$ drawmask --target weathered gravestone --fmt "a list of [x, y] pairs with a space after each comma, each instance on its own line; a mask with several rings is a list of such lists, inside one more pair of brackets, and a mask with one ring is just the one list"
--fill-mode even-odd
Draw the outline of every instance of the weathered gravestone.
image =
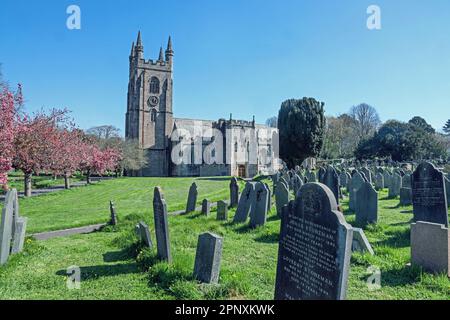
[[306, 174], [306, 178], [308, 179], [308, 182], [315, 182], [317, 181], [315, 173], [313, 171], [309, 171], [309, 169]]
[[375, 177], [375, 186], [376, 190], [380, 190], [384, 189], [385, 186], [384, 181], [384, 177], [382, 173], [378, 172]]
[[223, 238], [209, 232], [199, 235], [198, 241], [193, 275], [195, 279], [205, 283], [217, 283], [219, 279], [220, 268], [223, 242]]
[[386, 169], [383, 175], [384, 177], [384, 188], [386, 188], [390, 189], [392, 176]]
[[322, 176], [322, 180], [321, 183], [325, 184], [333, 193], [338, 204], [339, 205], [340, 192], [339, 191], [339, 177], [335, 169], [331, 166], [327, 166]]
[[217, 202], [217, 220], [222, 221], [226, 221], [228, 218], [228, 206], [226, 202], [221, 200]]
[[442, 224], [419, 221], [411, 224], [411, 264], [420, 266], [425, 270], [434, 273], [446, 273], [450, 278], [450, 237], [449, 230]]
[[362, 176], [359, 172], [355, 172], [350, 182], [349, 199], [349, 209], [353, 211], [355, 211], [356, 207], [356, 202], [357, 192], [361, 186], [365, 183], [365, 181]]
[[148, 225], [141, 221], [137, 226], [136, 231], [141, 242], [142, 241], [147, 247], [151, 248], [153, 247], [153, 243], [152, 243], [150, 231]]
[[252, 206], [250, 217], [250, 222], [249, 224], [252, 228], [263, 225], [266, 223], [267, 214], [267, 210], [269, 198], [269, 191], [267, 187], [264, 183], [258, 182], [255, 186], [255, 192], [254, 203]]
[[109, 224], [112, 225], [117, 225], [117, 214], [114, 203], [111, 199], [110, 204], [110, 220]]
[[155, 230], [157, 246], [157, 254], [159, 258], [166, 261], [170, 263], [172, 260], [170, 249], [170, 244], [168, 224], [168, 220], [167, 205], [160, 187], [155, 187], [154, 192], [153, 205]]
[[303, 181], [298, 174], [295, 174], [293, 178], [293, 190], [294, 194], [298, 194], [297, 193], [303, 185]]
[[320, 167], [318, 171], [317, 178], [317, 180], [321, 183], [323, 183], [324, 179], [324, 176], [326, 172], [326, 169], [324, 167]]
[[276, 190], [275, 191], [275, 201], [277, 214], [280, 218], [281, 217], [282, 209], [283, 206], [288, 204], [289, 202], [289, 190], [287, 186], [283, 183], [279, 183]]
[[264, 183], [268, 191], [268, 198], [267, 211], [268, 213], [271, 209], [272, 205], [272, 195], [273, 195], [271, 190], [268, 184], [266, 183]]
[[428, 162], [422, 162], [413, 173], [412, 184], [412, 196], [414, 221], [422, 221], [443, 224], [448, 228], [448, 217], [447, 200], [443, 173], [435, 168], [434, 165]]
[[11, 242], [13, 234], [14, 214], [14, 205], [15, 191], [14, 189], [7, 192], [4, 203], [2, 211], [1, 221], [0, 228], [0, 266], [6, 263], [9, 257], [11, 248]]
[[343, 170], [339, 176], [339, 183], [340, 187], [345, 187], [345, 189], [348, 185], [348, 176], [346, 172], [344, 171]]
[[355, 205], [356, 217], [356, 223], [362, 225], [373, 223], [377, 223], [378, 211], [378, 194], [373, 187], [369, 182], [365, 182], [356, 192], [356, 201]]
[[412, 204], [412, 189], [410, 188], [406, 188], [402, 187], [400, 190], [400, 206], [408, 206]]
[[230, 187], [229, 185], [230, 191], [230, 207], [234, 208], [235, 207], [238, 205], [239, 197], [239, 185], [236, 177], [233, 177], [230, 182]]
[[347, 281], [350, 263], [352, 239], [352, 227], [346, 223], [344, 216], [337, 209], [337, 202], [331, 190], [325, 185], [318, 183], [308, 183], [303, 186], [298, 197], [284, 208], [282, 216], [275, 289], [275, 300], [303, 300], [346, 299]]
[[398, 173], [394, 173], [391, 177], [390, 181], [388, 197], [390, 198], [394, 198], [400, 195], [400, 191], [402, 186], [402, 178]]
[[240, 197], [237, 209], [234, 217], [233, 220], [234, 223], [238, 223], [245, 222], [247, 219], [253, 206], [255, 189], [254, 183], [248, 182], [247, 182], [243, 191]]
[[366, 167], [363, 167], [361, 170], [362, 173], [364, 173], [364, 175], [366, 178], [368, 182], [372, 183], [372, 174], [370, 170]]
[[367, 252], [371, 255], [374, 255], [374, 252], [362, 228], [353, 228], [353, 232], [352, 249], [353, 252], [359, 252], [363, 253]]
[[405, 188], [410, 188], [411, 190], [412, 186], [412, 178], [411, 174], [405, 174], [402, 178], [402, 187]]
[[202, 202], [202, 208], [201, 213], [207, 216], [209, 216], [211, 209], [211, 203], [208, 199], [204, 199]]
[[189, 213], [195, 211], [196, 208], [197, 196], [198, 195], [197, 186], [195, 182], [193, 182], [189, 190], [188, 198], [187, 200], [186, 213]]

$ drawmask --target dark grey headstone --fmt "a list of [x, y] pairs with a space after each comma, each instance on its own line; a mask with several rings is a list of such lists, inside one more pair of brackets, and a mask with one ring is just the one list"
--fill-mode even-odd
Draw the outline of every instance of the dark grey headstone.
[[265, 184], [269, 194], [268, 199], [267, 212], [271, 212], [270, 211], [272, 207], [272, 195], [273, 195], [271, 190], [268, 184], [267, 183], [263, 183]]
[[170, 249], [170, 244], [168, 224], [168, 220], [167, 205], [160, 187], [155, 187], [154, 192], [153, 205], [155, 230], [157, 246], [157, 253], [159, 258], [166, 261], [170, 263], [172, 260]]
[[389, 191], [389, 195], [388, 193], [389, 198], [394, 198], [399, 196], [400, 194], [400, 190], [402, 187], [402, 176], [397, 173], [395, 173], [391, 176], [390, 180]]
[[254, 200], [254, 183], [248, 182], [247, 182], [243, 191], [240, 197], [237, 209], [234, 217], [233, 220], [234, 223], [238, 223], [245, 222], [247, 219], [250, 213]]
[[361, 174], [359, 172], [355, 172], [352, 177], [351, 182], [350, 180], [349, 200], [349, 206], [350, 210], [354, 211], [356, 208], [356, 202], [357, 192], [360, 187], [366, 182], [363, 178]]
[[224, 201], [218, 201], [217, 206], [217, 220], [222, 221], [226, 221], [228, 218], [228, 206], [226, 202]]
[[6, 263], [9, 257], [10, 253], [12, 236], [13, 226], [13, 222], [14, 202], [16, 190], [14, 189], [7, 192], [2, 210], [1, 222], [0, 227], [0, 266]]
[[317, 180], [315, 173], [313, 171], [309, 171], [308, 169], [306, 176], [306, 177], [308, 180], [308, 182], [316, 182]]
[[448, 215], [447, 200], [443, 173], [435, 168], [434, 165], [428, 162], [422, 162], [413, 173], [412, 184], [412, 195], [413, 205], [414, 221], [420, 221], [443, 224], [448, 228]]
[[264, 183], [258, 182], [255, 186], [255, 195], [254, 199], [255, 201], [251, 211], [250, 218], [250, 227], [255, 227], [263, 225], [266, 223], [267, 214], [267, 210], [269, 198], [269, 191], [267, 187]]
[[239, 185], [236, 177], [232, 177], [230, 183], [229, 187], [230, 189], [230, 207], [234, 208], [235, 207], [238, 205], [239, 197]]
[[209, 216], [211, 208], [211, 202], [209, 200], [205, 199], [202, 202], [202, 211], [201, 211], [203, 215]]
[[384, 180], [384, 188], [388, 188], [388, 189], [390, 188], [392, 175], [386, 170], [385, 171], [383, 174]]
[[352, 240], [352, 227], [346, 223], [344, 216], [338, 211], [336, 200], [332, 192], [327, 186], [317, 183], [309, 183], [304, 185], [300, 191], [300, 196], [283, 208], [278, 256], [275, 290], [275, 300], [306, 300], [345, 299], [346, 295]]
[[400, 206], [407, 206], [412, 205], [412, 190], [413, 189], [409, 188], [402, 187], [400, 190]]
[[283, 183], [279, 183], [276, 190], [275, 191], [275, 199], [277, 215], [281, 218], [282, 208], [283, 206], [288, 204], [289, 202], [289, 190], [287, 186]]
[[113, 201], [110, 201], [110, 225], [117, 225], [117, 214], [114, 203]]
[[405, 174], [402, 178], [402, 188], [412, 188], [412, 178], [411, 174]]
[[364, 175], [366, 178], [368, 182], [372, 183], [372, 174], [370, 170], [366, 167], [363, 167], [361, 170], [362, 173], [364, 173]]
[[198, 241], [193, 275], [195, 279], [205, 283], [218, 283], [219, 277], [223, 242], [223, 238], [212, 233], [207, 232], [199, 236]]
[[339, 204], [339, 177], [335, 169], [331, 166], [327, 166], [327, 167], [322, 177], [322, 179], [321, 183], [325, 184], [333, 193], [336, 199], [338, 204]]
[[189, 213], [195, 211], [196, 208], [197, 196], [198, 195], [197, 186], [195, 182], [193, 182], [189, 190], [186, 208], [186, 213]]
[[304, 184], [303, 181], [298, 174], [295, 174], [293, 178], [293, 190], [294, 194], [297, 194], [298, 190], [300, 190], [300, 189], [303, 185]]
[[447, 204], [450, 208], [450, 179], [446, 178], [445, 179], [445, 184], [447, 200]]
[[378, 210], [378, 194], [373, 187], [369, 182], [365, 182], [356, 192], [356, 202], [355, 206], [356, 216], [356, 222], [363, 225], [377, 222]]
[[380, 190], [384, 189], [385, 186], [384, 181], [384, 177], [382, 173], [378, 172], [375, 177], [375, 186], [376, 190]]
[[346, 172], [344, 171], [343, 170], [339, 176], [339, 183], [340, 187], [344, 187], [346, 188], [348, 184], [348, 176]]

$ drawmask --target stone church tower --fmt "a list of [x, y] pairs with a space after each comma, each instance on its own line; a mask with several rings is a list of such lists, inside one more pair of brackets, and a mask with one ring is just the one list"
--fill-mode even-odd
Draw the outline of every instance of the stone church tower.
[[131, 53], [129, 59], [129, 77], [125, 133], [126, 138], [138, 140], [140, 147], [147, 151], [149, 165], [140, 171], [131, 173], [132, 175], [147, 176], [168, 176], [170, 165], [170, 138], [173, 128], [172, 92], [173, 84], [172, 76], [173, 70], [173, 53], [171, 38], [169, 37], [167, 48], [164, 55], [161, 47], [157, 61], [144, 59], [144, 49], [139, 31], [136, 44], [132, 44]]

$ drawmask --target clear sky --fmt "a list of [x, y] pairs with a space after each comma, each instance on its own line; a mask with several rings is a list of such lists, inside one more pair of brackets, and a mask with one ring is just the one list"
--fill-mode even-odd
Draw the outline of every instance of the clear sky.
[[[73, 116], [81, 128], [112, 123], [123, 131], [128, 79], [128, 58], [132, 41], [141, 29], [146, 59], [157, 59], [160, 45], [165, 48], [168, 36], [172, 35], [174, 50], [174, 116], [207, 119], [227, 118], [233, 112], [233, 118], [250, 119], [254, 113], [259, 124], [276, 114], [282, 101], [288, 98], [314, 97], [325, 102], [326, 115], [336, 115], [347, 112], [352, 105], [365, 102], [375, 106], [383, 121], [394, 118], [405, 121], [416, 115], [421, 116], [439, 130], [450, 116], [450, 0], [370, 0], [172, 0], [112, 1], [94, 0], [78, 1], [52, 0], [40, 1], [18, 0], [1, 0], [0, 15], [0, 61], [4, 77], [12, 84], [19, 82], [23, 84], [28, 111], [46, 107], [66, 107], [73, 111]], [[66, 7], [76, 3], [81, 9], [81, 30], [69, 30], [66, 26]], [[381, 8], [382, 30], [367, 30], [367, 6], [375, 4]]]

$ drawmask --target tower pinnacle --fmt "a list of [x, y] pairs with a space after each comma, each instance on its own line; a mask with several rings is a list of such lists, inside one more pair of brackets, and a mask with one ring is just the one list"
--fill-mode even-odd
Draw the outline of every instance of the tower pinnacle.
[[167, 62], [172, 63], [172, 59], [173, 59], [174, 52], [172, 48], [172, 41], [170, 36], [169, 36], [167, 48], [165, 52], [166, 60]]
[[160, 49], [158, 61], [164, 61], [164, 59], [163, 50], [161, 46]]

